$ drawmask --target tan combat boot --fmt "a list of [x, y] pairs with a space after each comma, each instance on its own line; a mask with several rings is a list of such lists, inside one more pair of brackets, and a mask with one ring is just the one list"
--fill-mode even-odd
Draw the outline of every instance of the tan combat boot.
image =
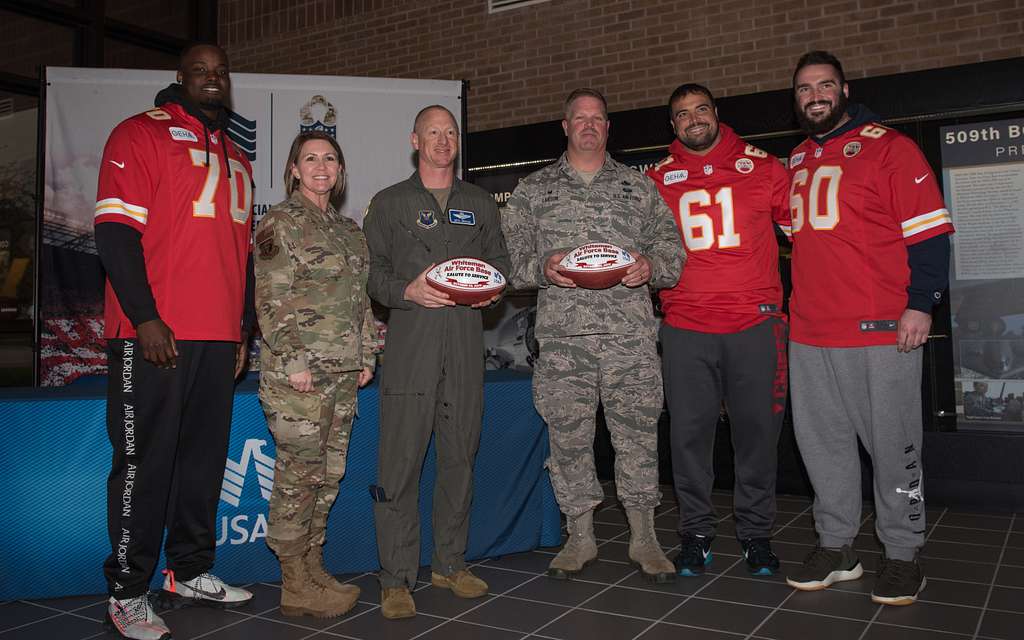
[[308, 615], [319, 618], [329, 618], [343, 615], [354, 607], [358, 595], [354, 598], [350, 598], [331, 590], [312, 579], [307, 570], [303, 556], [281, 558], [282, 586], [280, 610], [283, 615], [288, 616]]
[[463, 569], [446, 576], [432, 571], [431, 576], [432, 586], [451, 590], [457, 597], [470, 599], [481, 597], [487, 594], [489, 588], [486, 582], [473, 574], [467, 569]]
[[310, 546], [303, 558], [305, 563], [306, 569], [311, 579], [330, 590], [352, 600], [354, 604], [361, 593], [359, 587], [349, 584], [341, 583], [326, 571], [323, 565], [322, 545], [315, 544]]
[[633, 564], [639, 568], [645, 580], [657, 583], [667, 583], [674, 582], [676, 575], [674, 565], [665, 555], [659, 544], [655, 534], [653, 509], [626, 509], [627, 516], [631, 531], [628, 555]]
[[569, 579], [578, 574], [589, 564], [597, 559], [597, 547], [593, 529], [593, 510], [588, 511], [576, 517], [567, 516], [567, 528], [568, 538], [562, 549], [551, 562], [547, 572], [548, 576], [558, 579]]
[[381, 613], [384, 618], [389, 619], [395, 619], [410, 618], [416, 616], [416, 610], [414, 601], [408, 588], [403, 585], [399, 587], [381, 588]]

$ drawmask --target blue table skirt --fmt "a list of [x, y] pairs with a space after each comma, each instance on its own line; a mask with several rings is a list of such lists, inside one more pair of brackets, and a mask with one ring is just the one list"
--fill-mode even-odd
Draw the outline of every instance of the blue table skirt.
[[[106, 588], [100, 567], [109, 550], [105, 529], [105, 483], [111, 452], [104, 421], [104, 384], [93, 380], [61, 389], [4, 391], [0, 396], [0, 425], [8, 443], [0, 452], [0, 491], [5, 500], [0, 512], [0, 600], [104, 593]], [[548, 453], [546, 430], [532, 403], [529, 376], [489, 371], [485, 389], [485, 413], [476, 470], [467, 556], [471, 559], [492, 557], [560, 543], [559, 513], [543, 463]], [[279, 580], [279, 565], [265, 544], [267, 503], [271, 489], [275, 449], [252, 382], [243, 382], [235, 396], [231, 442], [218, 514], [217, 574], [232, 583]], [[379, 569], [369, 485], [377, 483], [378, 391], [375, 384], [359, 391], [359, 413], [351, 437], [346, 474], [328, 526], [325, 563], [333, 573], [363, 572]], [[431, 443], [420, 484], [421, 564], [429, 564], [432, 547], [431, 510], [436, 457]], [[152, 583], [158, 585], [161, 578], [158, 571]]]

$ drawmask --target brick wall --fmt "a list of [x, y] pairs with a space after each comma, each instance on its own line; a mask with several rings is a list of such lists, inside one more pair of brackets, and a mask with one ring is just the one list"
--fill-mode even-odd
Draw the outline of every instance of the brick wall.
[[811, 48], [826, 48], [839, 55], [851, 79], [1024, 55], [1024, 0], [715, 0], [651, 0], [644, 2], [601, 0], [557, 0], [488, 16], [486, 0], [220, 0], [219, 39], [229, 52], [235, 71], [452, 79], [469, 79], [469, 130], [476, 131], [558, 119], [565, 94], [579, 85], [595, 86], [606, 93], [613, 111], [661, 105], [675, 86], [686, 81], [703, 82], [719, 95], [734, 95], [788, 87], [795, 58]]

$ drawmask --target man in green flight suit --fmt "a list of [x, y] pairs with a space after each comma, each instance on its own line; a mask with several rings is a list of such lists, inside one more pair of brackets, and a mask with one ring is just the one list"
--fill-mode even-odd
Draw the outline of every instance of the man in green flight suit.
[[433, 502], [433, 531], [432, 584], [469, 599], [487, 594], [487, 584], [469, 572], [464, 563], [472, 489], [474, 462], [479, 442], [483, 405], [484, 351], [480, 308], [498, 298], [470, 307], [457, 305], [445, 294], [432, 289], [424, 278], [432, 266], [454, 257], [469, 256], [484, 260], [507, 276], [510, 265], [494, 199], [488, 192], [454, 177], [460, 129], [450, 111], [436, 104], [418, 112], [410, 141], [417, 154], [417, 171], [408, 179], [377, 193], [370, 203], [363, 226], [370, 254], [369, 295], [390, 310], [381, 379], [380, 434], [378, 485], [373, 488], [380, 571], [382, 616], [391, 619], [413, 617], [416, 611], [410, 590], [416, 583], [419, 553], [418, 485], [425, 452], [432, 432], [436, 435], [437, 471]]

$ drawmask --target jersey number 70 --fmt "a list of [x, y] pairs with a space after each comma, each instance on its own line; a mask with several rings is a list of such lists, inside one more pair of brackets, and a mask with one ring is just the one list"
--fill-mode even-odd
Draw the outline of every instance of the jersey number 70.
[[[189, 149], [193, 166], [206, 167], [206, 178], [198, 199], [193, 201], [193, 217], [213, 218], [217, 215], [215, 197], [220, 178], [221, 160], [217, 154], [209, 152], [209, 165], [206, 164], [206, 153], [197, 147]], [[229, 157], [228, 163], [231, 173], [229, 177], [230, 191], [229, 212], [234, 222], [241, 224], [247, 224], [252, 203], [252, 184], [243, 164]], [[239, 194], [238, 178], [241, 173], [242, 194]]]

